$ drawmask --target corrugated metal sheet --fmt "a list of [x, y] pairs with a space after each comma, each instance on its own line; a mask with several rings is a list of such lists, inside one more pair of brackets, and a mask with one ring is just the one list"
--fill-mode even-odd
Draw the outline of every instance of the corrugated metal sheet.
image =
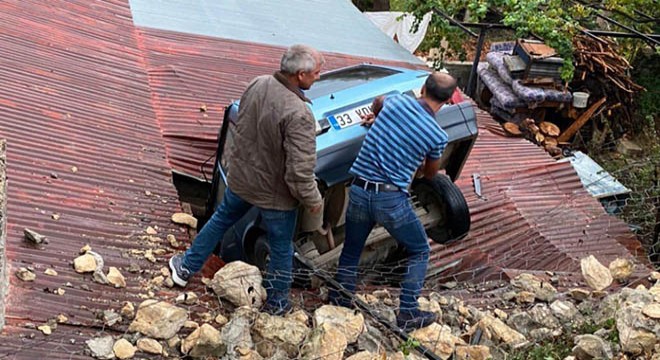
[[134, 21], [137, 26], [197, 35], [285, 47], [302, 42], [325, 52], [340, 53], [349, 55], [415, 63], [422, 63], [404, 48], [393, 41], [362, 14], [350, 0], [295, 0], [279, 1], [257, 0], [226, 1], [208, 0], [130, 0]]
[[[201, 166], [214, 152], [224, 106], [239, 98], [249, 82], [256, 76], [271, 73], [278, 69], [280, 59], [285, 48], [239, 41], [213, 38], [145, 28], [141, 28], [139, 32], [149, 70], [149, 79], [153, 94], [154, 105], [168, 149], [168, 158], [174, 170], [202, 179]], [[405, 67], [423, 67], [404, 62], [396, 62], [324, 52], [326, 62], [323, 71], [367, 62]], [[211, 174], [212, 160], [205, 168], [206, 174]], [[206, 109], [205, 113], [199, 110], [202, 104]]]
[[[169, 246], [148, 243], [140, 239], [148, 225], [157, 227], [162, 238], [170, 231], [183, 240], [188, 237], [169, 221], [170, 214], [180, 210], [158, 123], [152, 108], [146, 72], [126, 1], [22, 1], [0, 2], [0, 79], [0, 138], [7, 138], [8, 204], [7, 252], [9, 277], [9, 295], [6, 301], [7, 326], [0, 337], [0, 357], [34, 359], [46, 353], [53, 359], [83, 358], [84, 339], [107, 330], [96, 316], [99, 311], [111, 309], [118, 311], [124, 301], [140, 302], [139, 294], [144, 294], [143, 282], [165, 264], [161, 255], [157, 264], [127, 256], [128, 250]], [[76, 274], [70, 264], [85, 243], [104, 257], [106, 272], [109, 265], [119, 268], [126, 278], [129, 287], [122, 290], [94, 283], [89, 275]], [[49, 338], [36, 329], [28, 329], [29, 324], [40, 325], [60, 314], [65, 314], [70, 320], [59, 326]], [[23, 239], [23, 229], [27, 227], [47, 236], [48, 244], [32, 246]], [[20, 267], [31, 267], [37, 276], [35, 282], [23, 282], [13, 275]], [[139, 264], [143, 273], [128, 273], [129, 263]], [[48, 267], [57, 270], [59, 276], [48, 276], [43, 273]], [[66, 290], [64, 296], [53, 293], [58, 288]], [[121, 325], [115, 334], [122, 334], [126, 325]]]
[[[606, 214], [599, 202], [588, 194], [574, 170], [569, 164], [556, 162], [540, 148], [524, 139], [506, 137], [500, 127], [484, 111], [478, 111], [478, 120], [481, 132], [460, 178], [457, 183], [468, 200], [472, 219], [472, 227], [469, 236], [460, 242], [445, 246], [434, 244], [429, 272], [436, 275], [439, 281], [450, 279], [468, 280], [499, 279], [507, 276], [504, 269], [565, 272], [580, 273], [580, 258], [593, 254], [606, 265], [617, 257], [634, 257], [643, 264], [647, 264], [642, 248], [625, 223], [615, 217]], [[482, 197], [476, 196], [472, 179], [474, 173], [480, 174]], [[454, 266], [447, 268], [452, 262], [456, 262]]]

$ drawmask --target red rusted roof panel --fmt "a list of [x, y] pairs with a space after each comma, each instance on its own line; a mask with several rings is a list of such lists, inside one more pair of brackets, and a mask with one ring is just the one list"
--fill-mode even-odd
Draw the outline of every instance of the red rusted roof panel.
[[[75, 0], [50, 2], [30, 1], [4, 1], [0, 3], [0, 52], [2, 56], [0, 96], [0, 137], [7, 139], [8, 200], [6, 245], [9, 294], [6, 300], [6, 326], [0, 337], [0, 356], [15, 359], [35, 359], [48, 352], [50, 358], [83, 358], [84, 340], [102, 332], [104, 324], [96, 317], [99, 310], [120, 310], [123, 301], [141, 302], [140, 294], [147, 294], [142, 283], [165, 264], [163, 256], [157, 256], [157, 264], [127, 254], [130, 249], [169, 248], [162, 243], [149, 243], [140, 239], [147, 226], [157, 227], [163, 242], [167, 233], [172, 233], [184, 241], [188, 237], [169, 221], [172, 213], [180, 210], [159, 126], [152, 106], [147, 74], [126, 1], [94, 2]], [[109, 266], [118, 267], [129, 285], [124, 290], [94, 283], [89, 274], [77, 274], [71, 264], [85, 243], [104, 258], [106, 273]], [[60, 314], [69, 317], [67, 324], [61, 324], [49, 338], [29, 326], [43, 324]], [[29, 228], [47, 237], [48, 244], [31, 245], [23, 237], [23, 228]], [[13, 274], [21, 267], [30, 267], [36, 275], [35, 282], [23, 282]], [[129, 273], [129, 263], [140, 265], [143, 273]], [[58, 276], [44, 275], [44, 269], [57, 270]], [[59, 288], [65, 291], [63, 295], [53, 293]]]

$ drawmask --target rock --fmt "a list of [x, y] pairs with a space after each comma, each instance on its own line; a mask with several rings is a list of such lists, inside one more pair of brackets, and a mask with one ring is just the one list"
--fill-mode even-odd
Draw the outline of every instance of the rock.
[[214, 321], [220, 326], [223, 326], [229, 322], [229, 321], [226, 317], [221, 314], [219, 314], [215, 317]]
[[91, 246], [89, 244], [86, 244], [79, 250], [79, 254], [83, 254], [87, 253], [87, 252], [92, 250]]
[[589, 290], [582, 289], [578, 288], [574, 288], [569, 290], [569, 295], [574, 299], [577, 301], [582, 301], [588, 298], [591, 293]]
[[311, 330], [308, 327], [295, 320], [292, 320], [277, 316], [272, 316], [265, 313], [259, 313], [252, 328], [253, 339], [261, 356], [268, 357], [273, 356], [278, 348], [286, 352], [289, 357], [296, 357], [300, 345], [305, 339]]
[[542, 327], [540, 328], [534, 329], [529, 332], [529, 337], [538, 343], [538, 342], [542, 342], [551, 338], [556, 335], [557, 336], [561, 335], [561, 329], [558, 329], [554, 330], [546, 327]]
[[647, 316], [654, 319], [660, 319], [660, 304], [654, 303], [655, 304], [650, 304], [645, 306], [642, 309], [642, 313]]
[[556, 300], [549, 306], [552, 312], [555, 316], [561, 320], [569, 322], [574, 319], [579, 312], [577, 308], [573, 303], [566, 301], [560, 300]]
[[502, 310], [497, 308], [494, 310], [494, 314], [499, 318], [504, 321], [506, 321], [508, 317], [508, 314]]
[[516, 294], [516, 302], [520, 304], [527, 304], [534, 303], [536, 298], [536, 296], [533, 292], [525, 291], [521, 291]]
[[226, 345], [227, 349], [227, 357], [231, 359], [239, 358], [243, 358], [247, 356], [255, 357], [256, 355], [251, 352], [243, 351], [254, 349], [254, 343], [250, 332], [251, 330], [252, 319], [251, 315], [245, 314], [241, 314], [243, 315], [235, 316], [222, 328], [220, 337], [222, 343]]
[[220, 332], [208, 324], [204, 324], [194, 331], [185, 339], [181, 342], [181, 351], [191, 357], [222, 357], [226, 352], [226, 346], [222, 342]]
[[524, 311], [518, 310], [509, 316], [506, 323], [510, 326], [515, 330], [523, 335], [527, 336], [534, 329], [538, 327], [538, 325], [532, 318], [530, 314]]
[[56, 276], [59, 274], [53, 269], [49, 268], [45, 270], [44, 269], [44, 274], [51, 276]]
[[430, 300], [424, 297], [419, 297], [418, 302], [419, 300], [419, 306], [420, 310], [427, 311], [434, 313], [438, 315], [438, 318], [442, 318], [443, 313], [439, 303], [435, 300]]
[[[490, 333], [494, 341], [500, 341], [510, 346], [517, 346], [527, 342], [525, 336], [508, 326], [500, 320], [489, 315], [485, 315], [475, 326], [480, 328], [485, 332]], [[472, 334], [475, 331], [471, 330]]]
[[266, 291], [262, 285], [262, 278], [260, 270], [255, 266], [249, 265], [241, 261], [235, 261], [229, 263], [216, 272], [211, 283], [211, 287], [216, 294], [222, 298], [226, 299], [237, 306], [249, 306], [257, 308], [261, 307], [266, 298]]
[[59, 323], [66, 323], [68, 321], [68, 317], [67, 317], [63, 314], [58, 314], [56, 318], [56, 322]]
[[327, 322], [320, 324], [317, 328], [313, 329], [309, 338], [302, 346], [300, 352], [300, 357], [303, 359], [308, 359], [339, 360], [343, 359], [344, 352], [347, 346], [347, 342], [346, 338], [340, 329]]
[[120, 312], [121, 315], [127, 318], [132, 319], [134, 316], [134, 311], [135, 313], [134, 305], [131, 303], [133, 302], [125, 302]]
[[[234, 358], [240, 360], [263, 360], [263, 358], [258, 352], [253, 349], [249, 348], [240, 347], [235, 349], [236, 354]], [[232, 359], [231, 357], [228, 358]]]
[[153, 339], [149, 338], [142, 338], [137, 341], [137, 347], [140, 351], [151, 354], [162, 354], [163, 348], [161, 344], [157, 341]]
[[489, 346], [477, 345], [473, 345], [471, 346], [457, 346], [455, 352], [455, 360], [483, 360], [492, 359]]
[[27, 228], [24, 228], [24, 235], [27, 240], [31, 242], [36, 244], [40, 244], [44, 242], [46, 239], [46, 237], [34, 231]]
[[553, 329], [559, 328], [561, 325], [557, 319], [552, 313], [551, 309], [545, 304], [538, 304], [528, 311], [533, 320], [544, 327], [548, 328]]
[[188, 226], [193, 229], [197, 229], [197, 224], [198, 222], [196, 218], [191, 215], [184, 213], [174, 213], [171, 217], [172, 222], [179, 224], [183, 224]]
[[19, 279], [23, 281], [30, 282], [34, 281], [36, 278], [36, 274], [30, 270], [24, 267], [21, 267], [20, 269], [16, 271], [16, 275]]
[[167, 340], [167, 346], [173, 349], [179, 347], [180, 343], [181, 345], [181, 339], [177, 336], [175, 336]]
[[112, 336], [107, 336], [103, 337], [99, 337], [92, 339], [88, 340], [85, 342], [90, 350], [94, 358], [101, 359], [113, 359], [115, 356], [113, 349], [114, 340], [113, 340]]
[[192, 305], [198, 302], [198, 296], [193, 292], [187, 292], [181, 294], [176, 298], [175, 302], [178, 304], [184, 303], [188, 305]]
[[361, 351], [347, 358], [346, 360], [377, 360], [381, 359], [378, 355], [373, 353], [369, 351]]
[[50, 326], [48, 325], [42, 325], [37, 328], [37, 329], [41, 331], [44, 335], [48, 335], [52, 334], [52, 330]]
[[358, 338], [357, 344], [359, 349], [370, 351], [374, 353], [378, 353], [386, 345], [383, 343], [385, 338], [381, 332], [376, 327], [372, 326], [367, 322], [365, 322], [366, 331], [363, 331]]
[[122, 321], [122, 317], [114, 311], [112, 310], [104, 310], [103, 313], [102, 317], [105, 325], [108, 326], [112, 326]]
[[323, 323], [327, 324], [331, 327], [336, 328], [345, 336], [346, 341], [350, 344], [355, 342], [364, 329], [364, 318], [362, 313], [344, 307], [329, 305], [323, 305], [315, 311], [313, 316], [315, 325], [318, 329]]
[[587, 284], [594, 290], [603, 290], [611, 285], [613, 279], [608, 268], [603, 265], [592, 255], [588, 257], [581, 259], [581, 264], [582, 274]]
[[168, 234], [167, 236], [167, 240], [172, 248], [179, 248], [180, 246], [180, 245], [176, 238], [173, 234]]
[[515, 287], [519, 289], [524, 291], [528, 291], [534, 293], [536, 299], [542, 301], [549, 302], [553, 301], [557, 294], [557, 290], [549, 283], [541, 280], [533, 275], [524, 273], [519, 275], [515, 278], [511, 280], [511, 284]]
[[302, 310], [297, 310], [293, 312], [286, 315], [285, 314], [285, 318], [297, 321], [305, 325], [307, 325], [309, 318], [307, 314]]
[[135, 319], [130, 325], [128, 331], [135, 332], [139, 332], [147, 336], [158, 339], [168, 339], [174, 336], [181, 328], [188, 318], [186, 310], [175, 306], [165, 302], [159, 302], [155, 300], [146, 300], [139, 305]]
[[443, 359], [448, 359], [453, 354], [456, 345], [466, 345], [465, 342], [451, 333], [451, 329], [446, 325], [440, 325], [437, 323], [433, 323], [425, 328], [422, 328], [414, 331], [409, 335], [418, 341], [423, 345]]
[[660, 334], [660, 325], [657, 320], [648, 317], [643, 313], [643, 309], [654, 302], [653, 296], [648, 292], [642, 289], [636, 290], [625, 288], [619, 293], [619, 307], [616, 311], [616, 327], [619, 334], [620, 345], [622, 351], [635, 355], [639, 355], [646, 354], [651, 352], [656, 342], [656, 334]]
[[634, 268], [634, 264], [629, 259], [617, 258], [609, 264], [609, 270], [611, 274], [614, 279], [620, 281], [624, 281], [628, 279], [632, 275]]
[[154, 227], [149, 226], [146, 230], [145, 229], [146, 234], [151, 235], [157, 235], [158, 232], [157, 231]]
[[123, 338], [116, 341], [113, 346], [113, 351], [115, 355], [118, 359], [130, 359], [135, 355], [136, 349], [130, 342]]
[[116, 267], [109, 267], [109, 272], [108, 270], [107, 278], [108, 282], [116, 288], [122, 288], [126, 287], [126, 282], [124, 277], [119, 271]]
[[95, 271], [97, 264], [94, 256], [88, 253], [80, 256], [74, 259], [74, 268], [76, 272], [80, 273], [84, 273], [91, 272]]
[[594, 335], [586, 334], [588, 335], [579, 335], [575, 337], [574, 342], [576, 344], [572, 350], [572, 354], [578, 360], [607, 359], [612, 359], [613, 356], [608, 344], [602, 339]]
[[189, 329], [195, 329], [199, 328], [199, 324], [197, 322], [188, 320], [189, 321], [185, 321], [183, 327]]

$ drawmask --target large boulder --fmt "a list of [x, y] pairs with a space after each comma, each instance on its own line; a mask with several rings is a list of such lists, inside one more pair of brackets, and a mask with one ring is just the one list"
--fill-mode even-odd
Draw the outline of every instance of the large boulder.
[[266, 291], [262, 285], [262, 278], [261, 271], [255, 266], [250, 265], [240, 261], [235, 261], [227, 264], [216, 273], [210, 284], [210, 286], [219, 297], [226, 299], [238, 307], [243, 306], [248, 306], [258, 308], [262, 305], [266, 298]]
[[130, 325], [128, 331], [133, 332], [139, 332], [147, 336], [158, 339], [168, 339], [174, 337], [188, 319], [188, 315], [186, 310], [175, 306], [166, 302], [159, 302], [155, 300], [146, 300], [139, 305], [134, 321]]

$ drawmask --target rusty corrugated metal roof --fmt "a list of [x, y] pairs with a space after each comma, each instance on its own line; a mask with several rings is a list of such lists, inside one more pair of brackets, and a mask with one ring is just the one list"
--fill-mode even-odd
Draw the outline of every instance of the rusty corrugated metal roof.
[[[187, 240], [187, 234], [169, 222], [170, 214], [180, 210], [158, 123], [151, 105], [151, 95], [128, 4], [124, 1], [91, 2], [84, 0], [73, 1], [4, 1], [0, 3], [0, 79], [0, 137], [7, 139], [8, 200], [7, 211], [7, 251], [9, 294], [6, 300], [6, 326], [0, 337], [0, 356], [15, 359], [36, 359], [46, 353], [53, 359], [83, 358], [84, 340], [107, 329], [97, 317], [97, 312], [110, 309], [118, 311], [124, 301], [141, 302], [139, 295], [145, 293], [141, 283], [165, 264], [161, 255], [157, 264], [127, 256], [129, 250], [169, 246], [148, 243], [140, 239], [148, 225], [157, 227], [162, 238], [169, 232]], [[106, 272], [109, 265], [119, 268], [126, 278], [129, 287], [120, 289], [94, 283], [90, 276], [74, 273], [71, 263], [85, 243], [104, 257]], [[35, 329], [28, 329], [29, 324], [40, 325], [59, 314], [65, 315], [70, 319], [47, 337]], [[23, 228], [29, 228], [46, 236], [49, 244], [34, 246], [24, 241]], [[35, 282], [23, 282], [13, 274], [21, 267], [31, 267], [37, 276]], [[143, 273], [128, 273], [129, 263], [136, 263], [143, 269]], [[57, 270], [58, 276], [48, 276], [43, 273], [46, 268]], [[64, 296], [53, 293], [59, 288], [65, 290]]]
[[[445, 246], [434, 244], [429, 272], [436, 275], [440, 281], [449, 279], [474, 280], [506, 277], [505, 269], [580, 273], [580, 258], [593, 254], [606, 265], [617, 257], [633, 257], [643, 264], [647, 264], [642, 247], [623, 221], [606, 213], [598, 201], [589, 195], [582, 185], [572, 166], [566, 163], [558, 163], [540, 148], [524, 139], [506, 137], [500, 126], [486, 113], [478, 110], [478, 120], [480, 131], [478, 139], [457, 183], [465, 196], [471, 211], [472, 225], [470, 233], [467, 238], [457, 243]], [[475, 173], [480, 175], [482, 198], [476, 195], [472, 177]]]
[[[140, 27], [139, 32], [149, 71], [149, 79], [153, 94], [154, 106], [166, 142], [170, 164], [177, 172], [202, 179], [201, 166], [215, 150], [224, 107], [240, 97], [250, 81], [257, 76], [271, 73], [279, 68], [279, 62], [285, 48], [281, 47], [208, 37]], [[324, 71], [366, 62], [412, 68], [422, 68], [419, 64], [390, 61], [332, 53], [324, 53], [325, 60]], [[207, 176], [211, 173], [213, 162], [209, 161], [205, 169]], [[207, 111], [199, 111], [203, 105]]]

